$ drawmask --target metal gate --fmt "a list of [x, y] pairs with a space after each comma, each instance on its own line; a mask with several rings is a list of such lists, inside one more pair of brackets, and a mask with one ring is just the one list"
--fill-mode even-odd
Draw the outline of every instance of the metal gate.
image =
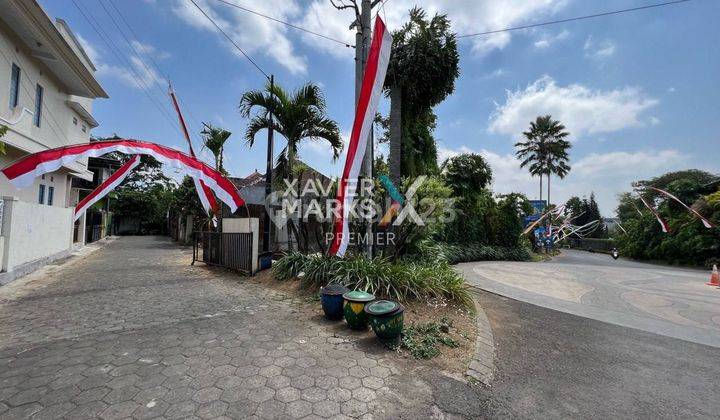
[[252, 261], [253, 237], [252, 233], [230, 233], [208, 232], [195, 232], [194, 238], [193, 255], [193, 265], [195, 261], [201, 261], [209, 265], [220, 266], [252, 275]]

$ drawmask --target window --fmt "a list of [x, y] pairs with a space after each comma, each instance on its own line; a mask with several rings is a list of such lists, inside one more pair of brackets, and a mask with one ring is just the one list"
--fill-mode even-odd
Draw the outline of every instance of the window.
[[54, 191], [54, 187], [53, 186], [49, 186], [48, 189], [48, 194], [47, 205], [53, 206]]
[[43, 87], [38, 84], [36, 87], [35, 108], [34, 123], [37, 127], [40, 127], [41, 121], [41, 116], [43, 100]]
[[76, 117], [73, 117], [73, 124], [76, 125], [77, 125], [78, 121]]
[[11, 73], [11, 81], [9, 101], [9, 105], [11, 109], [15, 108], [18, 104], [19, 98], [20, 76], [20, 69], [17, 65], [13, 63]]
[[83, 124], [82, 127], [82, 132], [86, 132], [87, 130], [86, 126]]
[[45, 185], [41, 184], [39, 186], [38, 204], [44, 204], [45, 198]]

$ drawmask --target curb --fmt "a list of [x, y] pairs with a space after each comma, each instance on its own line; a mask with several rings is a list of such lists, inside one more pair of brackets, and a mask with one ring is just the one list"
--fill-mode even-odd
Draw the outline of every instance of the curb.
[[484, 311], [477, 302], [475, 302], [476, 312], [476, 320], [478, 329], [474, 355], [472, 360], [469, 365], [466, 375], [478, 381], [487, 386], [489, 386], [494, 377], [495, 369], [495, 348], [492, 330], [488, 319]]

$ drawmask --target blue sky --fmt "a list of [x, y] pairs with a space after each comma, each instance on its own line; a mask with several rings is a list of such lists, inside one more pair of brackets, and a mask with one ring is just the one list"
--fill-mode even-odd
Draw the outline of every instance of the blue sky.
[[[552, 202], [595, 192], [604, 215], [612, 216], [616, 194], [630, 188], [630, 182], [678, 169], [699, 168], [719, 173], [720, 57], [716, 52], [720, 29], [712, 17], [720, 16], [720, 1], [695, 0], [688, 3], [615, 16], [460, 40], [461, 70], [455, 93], [436, 109], [439, 124], [436, 133], [441, 158], [470, 151], [483, 154], [495, 171], [494, 192], [519, 191], [537, 199], [539, 183], [520, 168], [513, 156], [513, 144], [534, 116], [548, 113], [561, 120], [572, 134], [571, 173], [563, 180], [553, 179]], [[225, 167], [237, 177], [265, 167], [265, 134], [260, 135], [253, 149], [247, 147], [243, 138], [246, 122], [236, 110], [242, 92], [263, 86], [263, 76], [233, 49], [187, 0], [112, 0], [136, 31], [135, 50], [129, 47], [97, 0], [75, 0], [104, 28], [143, 82], [126, 68], [73, 4], [65, 0], [40, 0], [51, 16], [64, 18], [83, 41], [111, 98], [94, 102], [94, 113], [101, 125], [92, 132], [99, 136], [115, 133], [185, 149], [184, 139], [148, 98], [138, 84], [148, 85], [151, 96], [174, 118], [166, 96], [166, 78], [172, 79], [199, 149], [200, 121], [208, 121], [234, 132], [226, 151]], [[331, 115], [347, 134], [352, 123], [354, 86], [353, 51], [340, 45], [301, 33], [212, 0], [198, 1], [280, 85], [292, 89], [310, 80], [323, 86]], [[470, 33], [643, 5], [646, 1], [518, 0], [426, 0], [421, 3], [431, 12], [447, 13], [457, 33]], [[355, 37], [348, 27], [353, 14], [332, 10], [328, 0], [229, 0], [236, 3], [349, 42]], [[321, 144], [309, 144], [301, 149], [301, 159], [327, 174], [338, 175], [343, 160], [333, 163], [328, 149]], [[392, 29], [400, 25], [416, 1], [391, 0], [381, 12]], [[162, 72], [156, 72], [146, 55], [150, 53]], [[102, 0], [111, 13], [110, 0]], [[380, 110], [387, 111], [386, 100]]]

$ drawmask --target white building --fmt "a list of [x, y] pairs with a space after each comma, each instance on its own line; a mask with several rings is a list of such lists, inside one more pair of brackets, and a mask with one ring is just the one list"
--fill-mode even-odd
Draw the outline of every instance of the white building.
[[[93, 99], [109, 97], [93, 74], [96, 69], [65, 22], [58, 18], [54, 23], [35, 0], [0, 0], [0, 124], [8, 127], [7, 132], [0, 140], [5, 144], [5, 154], [0, 156], [0, 166], [4, 167], [27, 154], [61, 146], [89, 142], [90, 130], [98, 125], [91, 113]], [[32, 186], [21, 190], [14, 188], [4, 175], [0, 174], [0, 195], [2, 199], [0, 242], [1, 282], [5, 282], [32, 270], [49, 261], [67, 254], [82, 241], [83, 235], [73, 235], [72, 211], [78, 200], [78, 191], [71, 186], [73, 177], [92, 180], [93, 174], [87, 169], [87, 162], [76, 162], [36, 180]], [[84, 220], [80, 219], [79, 229], [83, 228]]]

